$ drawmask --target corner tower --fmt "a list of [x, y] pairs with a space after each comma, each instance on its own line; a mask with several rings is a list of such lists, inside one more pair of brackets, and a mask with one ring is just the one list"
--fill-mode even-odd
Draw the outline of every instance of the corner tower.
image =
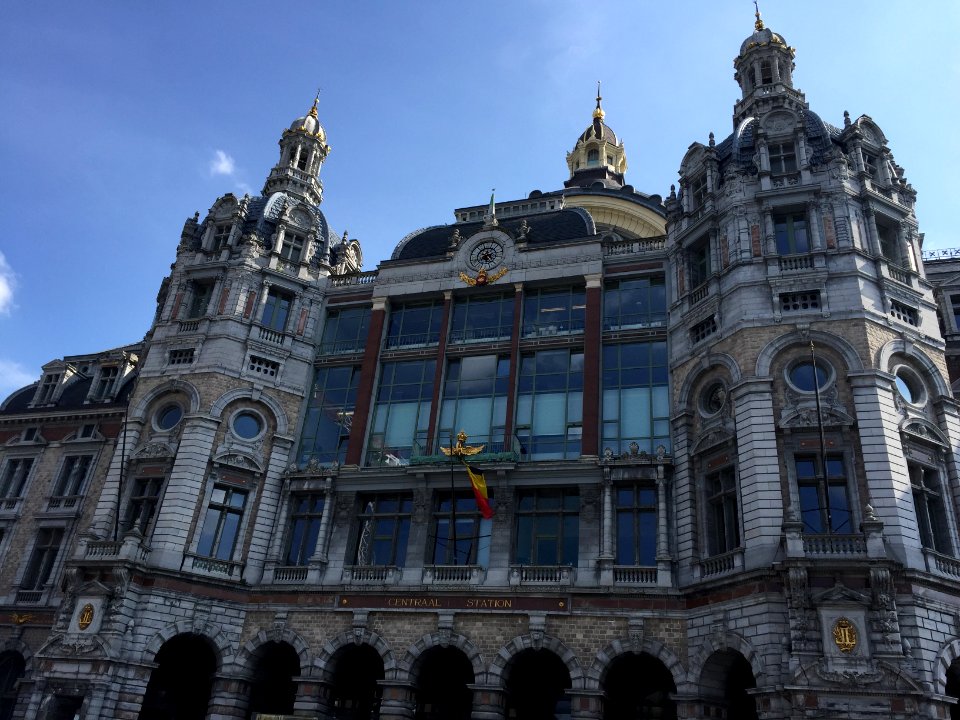
[[588, 186], [598, 182], [609, 188], [620, 188], [624, 183], [624, 174], [628, 168], [623, 143], [612, 129], [604, 122], [605, 112], [601, 107], [600, 85], [598, 81], [598, 89], [592, 121], [579, 137], [572, 151], [567, 154], [567, 162], [571, 177], [563, 184], [566, 188]]
[[281, 152], [278, 163], [271, 171], [264, 185], [263, 194], [268, 195], [274, 192], [286, 192], [301, 197], [312, 205], [319, 205], [322, 200], [322, 183], [319, 178], [320, 168], [331, 150], [326, 141], [326, 133], [319, 121], [317, 108], [319, 99], [318, 95], [306, 116], [295, 119], [288, 129], [284, 131], [279, 142]]
[[[845, 673], [870, 678], [886, 717], [908, 717], [898, 700], [931, 680], [918, 668], [935, 666], [952, 629], [932, 640], [916, 636], [913, 597], [946, 582], [956, 598], [957, 536], [954, 449], [960, 446], [959, 411], [950, 393], [932, 291], [919, 262], [921, 240], [914, 211], [916, 195], [893, 158], [882, 130], [867, 115], [830, 125], [814, 112], [794, 83], [794, 52], [783, 36], [764, 26], [758, 11], [753, 33], [743, 41], [733, 64], [742, 95], [734, 107], [730, 136], [691, 144], [680, 166], [679, 193], [673, 187], [666, 203], [671, 274], [670, 339], [677, 501], [698, 510], [678, 518], [681, 583], [703, 588], [776, 576], [787, 605], [774, 607], [758, 597], [746, 608], [733, 608], [718, 597], [708, 603], [734, 627], [745, 614], [769, 618], [771, 633], [752, 637], [756, 653], [779, 657], [787, 637], [785, 671], [757, 692], [757, 705], [777, 717], [796, 717], [791, 708], [815, 703], [828, 715]], [[803, 697], [775, 693], [773, 685], [802, 687]], [[905, 571], [913, 578], [901, 589], [892, 578]]]

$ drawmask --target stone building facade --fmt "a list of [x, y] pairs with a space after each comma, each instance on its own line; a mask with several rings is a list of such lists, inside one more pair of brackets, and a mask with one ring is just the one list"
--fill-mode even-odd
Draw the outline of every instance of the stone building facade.
[[[957, 506], [960, 417], [950, 389], [934, 294], [922, 264], [914, 194], [877, 124], [865, 116], [832, 127], [813, 112], [793, 85], [794, 51], [758, 17], [734, 62], [740, 92], [729, 137], [691, 145], [681, 165], [680, 184], [665, 199], [625, 185], [626, 149], [606, 120], [599, 95], [591, 122], [573, 144], [564, 189], [454, 210], [454, 222], [412, 231], [374, 271], [363, 272], [360, 244], [333, 231], [322, 212], [319, 172], [330, 150], [315, 105], [281, 134], [279, 159], [258, 197], [222, 196], [203, 218], [188, 218], [144, 348], [124, 348], [124, 408], [91, 390], [85, 408], [113, 414], [82, 502], [41, 581], [29, 573], [45, 532], [50, 492], [33, 480], [4, 527], [19, 533], [20, 566], [2, 566], [11, 622], [0, 633], [1, 718], [567, 718], [948, 718], [960, 693]], [[32, 402], [45, 394], [44, 381], [10, 398], [0, 413], [3, 467], [18, 469]], [[473, 490], [483, 484], [493, 512], [485, 513]]]

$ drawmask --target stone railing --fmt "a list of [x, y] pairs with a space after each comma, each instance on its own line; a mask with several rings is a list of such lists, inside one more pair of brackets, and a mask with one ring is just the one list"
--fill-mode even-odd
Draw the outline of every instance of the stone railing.
[[184, 559], [184, 563], [189, 563], [192, 571], [213, 576], [229, 578], [239, 578], [242, 573], [243, 567], [242, 563], [195, 555], [187, 554]]
[[376, 270], [345, 275], [331, 276], [331, 283], [333, 287], [346, 287], [356, 285], [364, 285], [374, 283], [378, 275]]
[[813, 268], [813, 258], [809, 255], [794, 255], [790, 256], [784, 256], [779, 258], [779, 268], [780, 272], [793, 272], [807, 270]]
[[423, 569], [422, 580], [423, 584], [454, 584], [477, 585], [482, 583], [485, 575], [485, 569], [478, 565], [462, 565], [458, 566], [444, 565], [426, 565]]
[[283, 344], [285, 337], [285, 333], [263, 327], [260, 327], [259, 332], [259, 338], [264, 341], [279, 345]]
[[566, 586], [572, 584], [575, 573], [574, 569], [570, 566], [540, 565], [511, 565], [510, 570], [510, 585], [549, 585], [554, 586], [559, 585]]
[[77, 495], [72, 496], [58, 496], [49, 498], [48, 509], [70, 509], [75, 508], [83, 496]]
[[15, 601], [16, 603], [33, 604], [38, 603], [41, 601], [43, 594], [43, 590], [18, 590], [16, 594]]
[[626, 240], [607, 242], [603, 243], [603, 253], [604, 257], [611, 257], [660, 252], [664, 250], [666, 246], [665, 238], [650, 239]]
[[343, 572], [343, 582], [348, 583], [375, 584], [393, 584], [397, 582], [401, 573], [401, 569], [395, 566], [380, 565], [376, 566], [362, 566], [355, 565], [351, 566], [345, 566]]
[[934, 572], [954, 578], [960, 578], [960, 560], [941, 554], [926, 548], [923, 551], [925, 557], [927, 568], [930, 572]]
[[690, 304], [696, 304], [707, 298], [709, 294], [709, 283], [707, 281], [691, 291], [690, 300]]
[[658, 581], [658, 571], [656, 567], [614, 566], [613, 571], [615, 583], [623, 585], [656, 585]]
[[189, 320], [185, 321], [180, 321], [178, 325], [178, 333], [196, 332], [199, 327], [199, 320]]
[[91, 561], [106, 561], [127, 560], [135, 562], [145, 562], [150, 552], [150, 548], [142, 544], [140, 535], [136, 533], [130, 533], [121, 540], [117, 541], [109, 540], [92, 540], [81, 537], [75, 557]]
[[808, 555], [831, 556], [839, 557], [862, 556], [866, 554], [866, 541], [863, 535], [819, 534], [803, 534], [803, 541], [804, 552]]
[[301, 584], [307, 581], [309, 567], [304, 565], [302, 566], [280, 566], [275, 568], [273, 576], [274, 582], [279, 583]]
[[735, 550], [704, 559], [700, 561], [700, 573], [701, 577], [711, 577], [735, 571], [741, 565], [742, 550]]

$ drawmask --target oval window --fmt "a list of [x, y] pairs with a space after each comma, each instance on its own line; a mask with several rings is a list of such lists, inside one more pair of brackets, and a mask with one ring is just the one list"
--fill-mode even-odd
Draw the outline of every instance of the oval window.
[[174, 404], [170, 404], [162, 408], [155, 417], [156, 427], [161, 430], [170, 430], [179, 423], [183, 416], [182, 408], [178, 405]]
[[240, 437], [246, 439], [251, 439], [257, 437], [261, 432], [263, 425], [262, 421], [259, 416], [254, 413], [248, 411], [244, 411], [239, 413], [234, 417], [232, 425], [234, 432]]
[[898, 392], [905, 401], [911, 404], [922, 404], [925, 399], [925, 390], [922, 382], [916, 374], [907, 368], [900, 366], [895, 372], [895, 382]]
[[715, 414], [721, 410], [725, 402], [726, 396], [726, 389], [723, 384], [719, 382], [715, 382], [708, 386], [703, 393], [701, 399], [701, 406], [705, 414], [710, 415]]
[[831, 372], [829, 366], [824, 362], [818, 360], [815, 367], [813, 362], [803, 361], [796, 363], [790, 367], [788, 377], [791, 384], [797, 389], [804, 392], [814, 392], [817, 388], [822, 389], [829, 384]]

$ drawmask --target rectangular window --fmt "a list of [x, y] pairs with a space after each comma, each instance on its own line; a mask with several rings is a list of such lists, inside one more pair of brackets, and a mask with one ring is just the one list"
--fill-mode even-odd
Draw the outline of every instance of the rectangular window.
[[525, 294], [523, 305], [523, 336], [547, 336], [582, 332], [584, 328], [585, 292], [584, 288], [564, 288], [558, 289], [531, 290]]
[[688, 268], [691, 290], [695, 289], [709, 280], [711, 273], [710, 245], [709, 238], [703, 238], [691, 246], [688, 256]]
[[891, 300], [891, 310], [890, 314], [895, 318], [910, 325], [919, 326], [919, 311], [915, 308], [908, 306], [895, 300]]
[[315, 552], [325, 499], [323, 494], [298, 494], [291, 497], [291, 510], [285, 554], [285, 564], [289, 566], [302, 566], [307, 564]]
[[133, 484], [121, 527], [123, 532], [135, 530], [145, 537], [149, 537], [159, 500], [164, 478], [160, 476], [154, 477], [137, 477], [133, 480]]
[[821, 306], [819, 291], [810, 291], [808, 292], [784, 293], [779, 294], [781, 312], [785, 313], [792, 312], [799, 312], [811, 310], [819, 310]]
[[77, 439], [87, 439], [95, 437], [96, 428], [96, 424], [92, 423], [82, 425], [77, 435]]
[[116, 382], [119, 376], [119, 367], [101, 367], [97, 384], [92, 399], [97, 400], [107, 400], [112, 396]]
[[450, 337], [450, 343], [484, 342], [510, 338], [512, 334], [514, 306], [514, 295], [479, 297], [469, 296], [457, 299], [454, 306]]
[[666, 323], [666, 295], [664, 278], [660, 276], [607, 282], [604, 293], [604, 309], [603, 326], [605, 330], [634, 328], [663, 327]]
[[669, 418], [669, 402], [666, 342], [604, 344], [602, 360], [602, 396], [603, 446], [612, 450], [615, 455], [627, 455], [631, 450], [632, 443], [636, 443], [638, 450], [653, 455], [661, 444], [670, 453]]
[[55, 392], [60, 380], [60, 374], [48, 374], [44, 376], [37, 397], [36, 404], [46, 404], [52, 402]]
[[654, 483], [640, 483], [631, 485], [620, 486], [615, 489], [616, 507], [616, 561], [617, 565], [651, 567], [656, 565], [657, 539], [657, 489]]
[[953, 317], [954, 322], [952, 332], [960, 332], [960, 295], [951, 295], [950, 298]]
[[168, 365], [184, 365], [193, 363], [195, 350], [194, 348], [185, 349], [171, 350], [170, 349], [168, 357]]
[[439, 342], [439, 333], [443, 312], [443, 303], [421, 304], [402, 304], [391, 309], [386, 345], [387, 348], [392, 348], [431, 345]]
[[28, 458], [10, 458], [5, 465], [2, 476], [0, 476], [0, 498], [12, 499], [21, 497], [26, 482], [33, 464], [35, 458], [30, 457]]
[[953, 555], [953, 550], [943, 494], [938, 471], [911, 462], [908, 467], [921, 542], [924, 547], [945, 555]]
[[773, 77], [772, 64], [770, 60], [762, 60], [760, 63], [761, 84], [771, 84], [773, 81]]
[[728, 552], [738, 547], [740, 543], [739, 532], [739, 517], [736, 494], [736, 475], [733, 467], [728, 466], [707, 474], [705, 478], [707, 550], [711, 556]]
[[356, 564], [362, 566], [404, 566], [411, 519], [412, 499], [408, 494], [391, 494], [366, 497], [361, 499], [361, 511], [358, 518], [359, 524], [356, 557]]
[[526, 565], [576, 565], [578, 561], [579, 537], [579, 494], [576, 488], [550, 489], [518, 489], [516, 516], [516, 549], [515, 562]]
[[383, 362], [368, 445], [367, 463], [373, 465], [407, 465], [415, 447], [422, 454], [427, 446], [427, 433], [432, 400], [435, 360]]
[[66, 457], [52, 495], [54, 497], [70, 497], [80, 495], [93, 459], [93, 455], [75, 455]]
[[227, 246], [230, 236], [232, 228], [232, 224], [222, 224], [215, 227], [213, 239], [213, 250], [219, 250]]
[[199, 555], [228, 561], [232, 559], [238, 536], [247, 495], [247, 491], [227, 486], [215, 485], [207, 508], [197, 549]]
[[[489, 561], [490, 543], [492, 520], [486, 520], [481, 517], [473, 494], [468, 492], [457, 492], [455, 496], [456, 500], [456, 532], [452, 533], [453, 517], [450, 493], [440, 493], [433, 519], [433, 552], [432, 563], [436, 565], [478, 565], [486, 567]], [[454, 548], [454, 534], [456, 543]]]
[[808, 253], [810, 252], [810, 247], [807, 230], [807, 223], [805, 215], [801, 213], [776, 215], [773, 219], [778, 253], [782, 255]]
[[280, 252], [281, 257], [292, 263], [296, 263], [300, 262], [303, 252], [304, 244], [304, 237], [285, 230]]
[[20, 586], [21, 590], [41, 590], [48, 583], [57, 558], [65, 531], [61, 528], [41, 528], [38, 532], [36, 541]]
[[323, 465], [345, 461], [348, 441], [352, 423], [360, 372], [360, 366], [321, 367], [316, 370], [312, 391], [309, 399], [302, 432], [298, 462], [303, 466], [313, 460]]
[[485, 355], [451, 359], [448, 363], [444, 386], [437, 441], [443, 445], [451, 444], [457, 432], [462, 429], [468, 434], [470, 445], [485, 444], [485, 452], [503, 452], [510, 363], [509, 358], [492, 355]]
[[716, 320], [714, 316], [710, 316], [704, 320], [694, 325], [690, 330], [691, 343], [695, 344], [701, 342], [716, 332], [717, 328]]
[[871, 153], [862, 150], [865, 172], [871, 177], [876, 179], [879, 176], [878, 171], [878, 157]]
[[583, 388], [583, 353], [566, 349], [542, 351], [522, 357], [517, 395], [516, 433], [521, 445], [521, 451], [527, 459], [536, 460], [578, 458], [581, 451]]
[[270, 329], [280, 332], [285, 330], [291, 306], [293, 302], [293, 296], [274, 287], [271, 287], [268, 292], [261, 320], [261, 325]]
[[328, 311], [323, 330], [319, 351], [321, 355], [360, 352], [364, 350], [369, 332], [370, 307], [355, 307]]
[[770, 143], [768, 147], [771, 173], [775, 175], [793, 173], [797, 171], [796, 154], [794, 142], [784, 142], [782, 143]]
[[839, 454], [827, 454], [826, 477], [823, 472], [820, 454], [802, 454], [794, 457], [800, 504], [801, 517], [805, 533], [838, 533], [845, 534], [855, 532], [852, 525], [847, 480], [843, 456]]
[[276, 377], [280, 366], [278, 362], [257, 356], [251, 354], [248, 364], [248, 371], [254, 373], [262, 375], [266, 377]]
[[702, 208], [705, 204], [707, 196], [707, 178], [705, 173], [691, 181], [690, 185], [691, 201], [691, 211]]
[[879, 238], [880, 249], [883, 257], [895, 265], [903, 265], [902, 256], [900, 251], [898, 235], [897, 229], [892, 225], [887, 224], [877, 217], [876, 227]]
[[194, 319], [206, 316], [213, 289], [213, 282], [200, 282], [194, 281], [192, 284], [192, 291], [190, 303], [187, 312], [187, 319]]

